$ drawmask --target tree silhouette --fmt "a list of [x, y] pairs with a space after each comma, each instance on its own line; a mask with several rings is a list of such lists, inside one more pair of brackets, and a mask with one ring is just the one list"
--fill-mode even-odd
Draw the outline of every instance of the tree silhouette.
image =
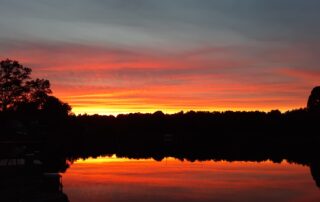
[[53, 96], [48, 96], [42, 107], [42, 109], [46, 114], [52, 118], [53, 117], [65, 117], [69, 115], [71, 111], [71, 106], [66, 103], [64, 103], [57, 98]]
[[51, 94], [52, 92], [50, 88], [50, 82], [47, 80], [41, 79], [37, 79], [35, 80], [34, 80], [27, 82], [28, 92], [29, 98], [28, 96], [29, 101], [34, 103], [38, 105], [39, 108], [43, 108], [44, 103], [45, 103], [48, 98], [48, 94]]
[[52, 93], [50, 88], [50, 84], [49, 80], [42, 79], [38, 79], [32, 80], [30, 76], [32, 70], [29, 68], [19, 64], [19, 62], [7, 59], [0, 62], [0, 111], [16, 111], [32, 113], [36, 111], [42, 111], [51, 115], [59, 116], [65, 116], [69, 114], [72, 108], [66, 103], [61, 102], [58, 98], [49, 95]]
[[320, 86], [318, 86], [314, 88], [313, 89], [310, 96], [309, 97], [307, 107], [309, 111], [314, 112], [320, 112]]
[[14, 108], [18, 103], [25, 102], [26, 98], [26, 93], [28, 92], [27, 83], [30, 79], [31, 69], [20, 65], [17, 61], [13, 61], [8, 59], [0, 62], [0, 111], [6, 111], [11, 108]]

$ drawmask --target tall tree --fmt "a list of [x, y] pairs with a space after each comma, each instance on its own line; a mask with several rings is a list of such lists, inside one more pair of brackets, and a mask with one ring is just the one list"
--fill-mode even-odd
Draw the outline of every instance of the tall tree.
[[0, 111], [6, 111], [15, 107], [19, 103], [26, 101], [26, 94], [28, 91], [27, 83], [30, 79], [31, 69], [20, 65], [17, 61], [13, 61], [8, 59], [0, 62]]
[[308, 110], [312, 112], [320, 112], [320, 86], [318, 86], [314, 88], [313, 89], [310, 96], [309, 97], [307, 105]]
[[[38, 79], [32, 80], [30, 76], [32, 71], [31, 69], [20, 64], [19, 62], [7, 59], [0, 62], [0, 111], [14, 111], [22, 108], [26, 109], [26, 107], [30, 109], [37, 110], [41, 110], [45, 108], [47, 102], [52, 102], [53, 96], [49, 96], [52, 92], [50, 88], [50, 81], [43, 79]], [[71, 108], [68, 104], [69, 108], [65, 107], [66, 112], [69, 113]], [[60, 101], [56, 102], [62, 105], [66, 104]]]

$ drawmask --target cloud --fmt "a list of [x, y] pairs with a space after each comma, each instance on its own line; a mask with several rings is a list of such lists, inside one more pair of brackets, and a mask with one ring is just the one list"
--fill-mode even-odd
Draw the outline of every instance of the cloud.
[[32, 0], [28, 1], [16, 0], [2, 0], [2, 5], [0, 9], [0, 22], [1, 28], [0, 41], [13, 40], [22, 40], [37, 41], [42, 40], [52, 42], [77, 43], [93, 45], [111, 45], [123, 48], [133, 48], [137, 49], [148, 48], [172, 52], [180, 52], [190, 49], [201, 48], [207, 44], [215, 46], [257, 45], [263, 48], [278, 45], [302, 44], [311, 50], [315, 49], [319, 51], [319, 39], [320, 27], [315, 25], [314, 19], [320, 18], [318, 10], [320, 4], [317, 0], [301, 1], [297, 0], [267, 1], [245, 0], [241, 1], [235, 0], [218, 1], [204, 0], [170, 0], [156, 1], [158, 0], [120, 1], [110, 0], [106, 1], [94, 0], [80, 0], [76, 2], [59, 0], [55, 1], [45, 1]]
[[[131, 102], [134, 109], [140, 104], [142, 109], [153, 108], [187, 109], [242, 108], [261, 109], [278, 108], [285, 109], [304, 106], [306, 97], [313, 85], [317, 85], [319, 76], [320, 28], [315, 24], [314, 19], [319, 19], [319, 1], [313, 0], [308, 1], [290, 0], [275, 1], [235, 0], [214, 1], [210, 0], [150, 0], [124, 1], [112, 0], [105, 1], [97, 0], [62, 1], [36, 0], [25, 1], [19, 0], [0, 0], [0, 57], [16, 59], [35, 70], [33, 74], [37, 77], [44, 77], [51, 80], [55, 93], [68, 101], [75, 106], [98, 106], [101, 101], [109, 104], [116, 102]], [[97, 99], [94, 94], [111, 94], [113, 96]], [[87, 95], [84, 100], [72, 97]], [[115, 92], [121, 93], [120, 98]]]

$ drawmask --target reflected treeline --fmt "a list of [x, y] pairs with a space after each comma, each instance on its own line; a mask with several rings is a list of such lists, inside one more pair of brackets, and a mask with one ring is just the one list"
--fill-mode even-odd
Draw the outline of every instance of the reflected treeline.
[[98, 155], [109, 153], [115, 153], [126, 156], [135, 155], [139, 157], [153, 157], [160, 160], [166, 156], [172, 156], [180, 159], [197, 160], [219, 159], [239, 160], [260, 160], [271, 159], [276, 162], [285, 159], [307, 164], [315, 157], [320, 140], [320, 136], [317, 132], [320, 119], [319, 113], [311, 113], [306, 110], [302, 109], [284, 113], [275, 110], [269, 113], [259, 112], [225, 112], [221, 113], [197, 112], [179, 113], [171, 115], [166, 115], [161, 112], [157, 112], [153, 114], [138, 114], [120, 115], [116, 117], [110, 116], [82, 116], [72, 117], [69, 122], [74, 128], [71, 133], [63, 134], [70, 140], [64, 141], [64, 145], [59, 145], [72, 154], [78, 154], [72, 151], [79, 151], [83, 157], [87, 153]]
[[317, 136], [303, 137], [296, 136], [289, 141], [285, 138], [281, 139], [274, 139], [274, 135], [257, 137], [252, 134], [248, 134], [239, 138], [235, 135], [230, 135], [218, 138], [214, 138], [205, 134], [192, 134], [195, 136], [186, 136], [192, 139], [180, 139], [176, 134], [154, 134], [150, 133], [149, 136], [158, 135], [158, 141], [152, 141], [140, 139], [132, 139], [102, 142], [82, 142], [78, 141], [70, 142], [44, 142], [41, 144], [38, 142], [10, 142], [2, 143], [1, 148], [7, 147], [11, 152], [4, 155], [2, 152], [0, 163], [1, 174], [0, 189], [1, 201], [10, 201], [14, 202], [23, 201], [48, 201], [65, 202], [69, 201], [67, 196], [63, 193], [60, 172], [65, 172], [73, 161], [80, 158], [117, 155], [119, 157], [138, 159], [152, 158], [158, 161], [160, 161], [167, 157], [173, 157], [185, 161], [205, 161], [209, 160], [218, 161], [223, 160], [231, 162], [236, 161], [247, 161], [258, 162], [270, 160], [276, 163], [280, 162], [285, 159], [292, 163], [296, 163], [310, 167], [311, 174], [317, 186], [320, 187], [320, 162], [318, 156], [317, 150], [319, 143]]
[[281, 163], [284, 159], [290, 163], [297, 164], [310, 167], [311, 174], [317, 186], [320, 188], [320, 160], [318, 154], [319, 138], [295, 138], [295, 141], [288, 142], [287, 140], [279, 141], [275, 141], [270, 137], [262, 139], [258, 139], [248, 136], [246, 140], [236, 139], [232, 136], [227, 139], [218, 139], [214, 140], [210, 138], [199, 140], [180, 143], [179, 141], [175, 140], [174, 135], [164, 135], [161, 143], [156, 144], [152, 144], [145, 141], [141, 142], [132, 142], [121, 141], [114, 145], [104, 146], [108, 143], [102, 143], [83, 146], [80, 150], [68, 153], [67, 158], [71, 162], [80, 158], [85, 159], [90, 157], [109, 156], [115, 155], [118, 157], [133, 159], [153, 159], [157, 161], [161, 161], [168, 157], [173, 157], [182, 161], [224, 161], [233, 162], [237, 161], [260, 162], [269, 160], [275, 163]]
[[115, 154], [119, 157], [136, 158], [152, 158], [159, 161], [167, 157], [172, 157], [183, 160], [194, 161], [212, 160], [217, 161], [223, 160], [230, 161], [251, 161], [258, 162], [269, 160], [277, 163], [285, 159], [292, 163], [310, 166], [314, 178], [319, 186], [320, 176], [318, 150], [320, 142], [320, 136], [317, 132], [320, 119], [319, 113], [313, 113], [307, 110], [302, 109], [283, 113], [273, 111], [268, 113], [260, 112], [227, 112], [221, 113], [197, 112], [179, 113], [171, 115], [166, 115], [161, 112], [157, 112], [153, 114], [137, 114], [121, 115], [117, 117], [109, 116], [82, 116], [74, 117], [71, 121], [77, 130], [71, 144], [66, 146], [66, 153], [71, 161], [75, 159]]
[[2, 159], [13, 157], [23, 159], [37, 159], [42, 163], [40, 173], [55, 173], [64, 172], [72, 161], [79, 158], [95, 157], [115, 154], [119, 157], [125, 157], [138, 159], [143, 158], [152, 158], [159, 161], [167, 157], [172, 157], [183, 160], [194, 161], [214, 160], [239, 161], [251, 161], [258, 162], [269, 160], [276, 162], [280, 162], [285, 159], [292, 163], [310, 166], [312, 175], [319, 187], [320, 178], [319, 159], [317, 155], [320, 141], [320, 136], [317, 132], [320, 119], [319, 113], [314, 113], [304, 109], [282, 113], [274, 111], [268, 113], [262, 112], [191, 112], [168, 115], [158, 112], [151, 114], [134, 114], [114, 116], [83, 115], [79, 116], [48, 117], [44, 114], [31, 118], [22, 114], [9, 113], [11, 114], [0, 113], [0, 120], [2, 124], [0, 155]]

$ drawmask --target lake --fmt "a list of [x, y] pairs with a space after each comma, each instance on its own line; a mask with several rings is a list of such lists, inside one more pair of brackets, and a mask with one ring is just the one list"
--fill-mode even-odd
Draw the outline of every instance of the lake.
[[159, 202], [168, 201], [200, 202], [209, 201], [270, 201], [293, 202], [320, 201], [320, 191], [312, 177], [309, 167], [296, 164], [291, 164], [285, 161], [281, 163], [274, 163], [270, 161], [258, 162], [195, 161], [195, 162], [182, 161], [172, 158], [167, 158], [161, 161], [157, 161], [150, 159], [138, 159], [118, 158], [115, 156], [76, 160], [66, 172], [62, 174], [63, 190], [71, 202], [82, 202], [93, 201], [97, 202], [108, 201], [114, 202], [119, 201], [139, 201], [143, 202], [148, 201]]

